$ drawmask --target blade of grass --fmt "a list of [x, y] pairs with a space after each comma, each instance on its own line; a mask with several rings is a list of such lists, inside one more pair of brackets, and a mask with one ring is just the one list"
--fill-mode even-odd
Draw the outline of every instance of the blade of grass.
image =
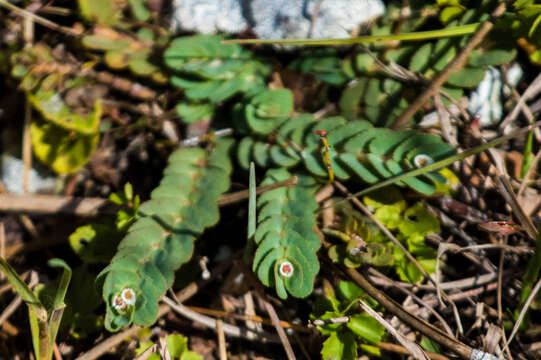
[[64, 310], [65, 306], [64, 301], [71, 278], [72, 272], [70, 267], [61, 259], [52, 259], [48, 262], [49, 266], [62, 268], [63, 270], [55, 296], [52, 312], [49, 321], [48, 335], [49, 349], [52, 352]]
[[0, 257], [0, 268], [19, 296], [27, 303], [29, 307], [37, 308], [36, 315], [41, 316], [40, 319], [46, 321], [46, 317], [47, 318], [45, 309], [37, 297], [33, 292], [17, 273], [4, 259]]
[[334, 45], [345, 45], [386, 41], [416, 41], [440, 38], [445, 37], [450, 37], [474, 34], [480, 23], [474, 23], [465, 25], [437, 30], [426, 31], [407, 33], [395, 35], [390, 35], [368, 36], [354, 38], [336, 39], [272, 39], [268, 40], [256, 39], [246, 39], [224, 40], [221, 44], [281, 44], [294, 45], [311, 46]]
[[533, 146], [533, 131], [529, 133], [526, 145], [523, 154], [523, 159], [520, 174], [520, 179], [524, 179], [529, 169], [532, 164], [533, 160], [532, 150]]
[[244, 260], [246, 264], [249, 264], [252, 252], [255, 246], [254, 238], [256, 229], [256, 183], [255, 166], [253, 162], [251, 162], [249, 172], [250, 172], [249, 179], [249, 199], [248, 220], [247, 243], [244, 255]]

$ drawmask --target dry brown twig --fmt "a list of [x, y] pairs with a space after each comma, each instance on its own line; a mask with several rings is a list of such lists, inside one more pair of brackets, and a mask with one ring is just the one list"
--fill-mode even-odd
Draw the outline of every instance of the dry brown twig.
[[[370, 296], [380, 303], [386, 310], [395, 315], [403, 322], [433, 340], [442, 345], [449, 350], [465, 358], [469, 359], [474, 349], [463, 343], [449, 336], [440, 329], [430, 324], [423, 320], [418, 318], [402, 308], [402, 306], [385, 294], [377, 289], [362, 275], [354, 269], [341, 267], [341, 270], [354, 282], [360, 287]], [[330, 244], [324, 243], [326, 249]]]
[[420, 346], [409, 340], [401, 334], [375, 311], [362, 300], [359, 300], [360, 305], [363, 310], [375, 319], [382, 325], [386, 328], [389, 333], [395, 337], [400, 344], [402, 344], [415, 359], [422, 360], [429, 360], [429, 358]]
[[296, 358], [294, 352], [287, 336], [280, 322], [280, 320], [272, 304], [264, 299], [263, 298], [263, 302], [266, 310], [269, 315], [276, 330], [286, 353], [288, 360], [295, 360]]
[[[88, 217], [96, 216], [106, 214], [112, 214], [119, 210], [119, 207], [107, 199], [101, 198], [89, 198], [48, 195], [22, 195], [0, 194], [0, 212], [22, 213], [46, 215], [68, 214], [72, 215]], [[218, 202], [218, 206], [225, 206], [245, 200], [249, 197], [249, 190], [243, 190], [236, 192], [222, 195]], [[257, 187], [256, 193], [259, 194], [284, 186], [294, 185], [297, 181], [297, 176], [292, 178], [269, 185]]]
[[446, 67], [440, 74], [438, 74], [430, 84], [390, 126], [393, 129], [400, 129], [404, 128], [415, 114], [429, 99], [435, 95], [452, 74], [462, 68], [465, 64], [468, 56], [473, 50], [492, 29], [494, 20], [502, 16], [506, 9], [506, 2], [501, 2], [492, 13], [490, 19], [481, 24], [479, 28], [460, 52]]

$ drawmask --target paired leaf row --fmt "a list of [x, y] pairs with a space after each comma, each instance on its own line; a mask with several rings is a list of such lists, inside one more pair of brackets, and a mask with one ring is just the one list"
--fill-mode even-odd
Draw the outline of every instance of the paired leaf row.
[[[321, 245], [319, 238], [314, 231], [316, 224], [315, 212], [318, 203], [314, 200], [315, 183], [310, 177], [300, 176], [299, 184], [290, 188], [282, 187], [265, 193], [258, 198], [258, 224], [255, 234], [255, 240], [257, 247], [253, 261], [253, 270], [265, 286], [275, 286], [278, 296], [284, 299], [290, 294], [296, 297], [306, 297], [312, 292], [314, 280], [319, 270], [319, 262], [316, 254]], [[286, 169], [273, 169], [268, 171], [262, 185], [267, 185], [290, 178], [291, 174]]]
[[153, 32], [147, 28], [143, 28], [138, 31], [136, 36], [131, 36], [125, 35], [110, 28], [102, 28], [96, 27], [91, 35], [87, 35], [82, 38], [82, 45], [88, 49], [101, 51], [105, 52], [104, 59], [107, 66], [115, 70], [120, 70], [129, 69], [133, 74], [143, 77], [147, 77], [158, 83], [163, 83], [167, 82], [167, 78], [158, 65], [156, 65], [152, 59], [154, 52], [154, 46], [162, 44], [169, 40], [167, 36], [161, 36], [156, 39]]
[[255, 94], [265, 89], [265, 77], [269, 72], [269, 66], [253, 58], [251, 53], [238, 45], [224, 45], [220, 43], [225, 37], [213, 35], [196, 35], [194, 36], [177, 38], [173, 40], [164, 55], [165, 64], [175, 72], [170, 79], [171, 85], [184, 89], [184, 94], [191, 104], [183, 102], [177, 108], [178, 114], [187, 119], [186, 122], [192, 122], [212, 114], [214, 105], [240, 93], [251, 95]]
[[[104, 299], [107, 305], [105, 324], [109, 330], [115, 331], [132, 323], [145, 326], [155, 322], [158, 310], [158, 300], [172, 284], [175, 272], [182, 264], [190, 259], [193, 251], [193, 242], [206, 228], [215, 224], [219, 218], [217, 202], [219, 197], [229, 186], [229, 176], [232, 169], [229, 159], [229, 150], [233, 143], [231, 139], [219, 140], [213, 150], [206, 150], [199, 148], [183, 148], [172, 153], [160, 184], [151, 194], [151, 199], [140, 206], [138, 219], [131, 227], [119, 246], [116, 254], [108, 267], [101, 272], [97, 281], [102, 286]], [[135, 295], [136, 300], [132, 305], [120, 296], [129, 288]]]
[[[323, 130], [327, 132], [327, 141], [330, 146], [329, 157], [335, 176], [341, 180], [354, 178], [370, 184], [428, 164], [453, 154], [455, 149], [444, 142], [437, 136], [408, 131], [397, 132], [387, 129], [374, 127], [367, 121], [347, 121], [341, 117], [332, 117], [317, 121], [311, 115], [300, 115], [283, 122], [273, 135], [275, 142], [260, 140], [248, 137], [243, 138], [238, 145], [237, 154], [240, 165], [246, 168], [252, 159], [260, 167], [278, 166], [288, 168], [302, 164], [314, 176], [324, 178], [328, 176], [328, 171], [323, 159], [320, 148], [320, 139], [314, 130]], [[435, 183], [446, 181], [439, 173], [430, 173], [426, 175], [401, 181], [399, 185], [406, 186], [424, 194], [432, 194], [435, 190]]]

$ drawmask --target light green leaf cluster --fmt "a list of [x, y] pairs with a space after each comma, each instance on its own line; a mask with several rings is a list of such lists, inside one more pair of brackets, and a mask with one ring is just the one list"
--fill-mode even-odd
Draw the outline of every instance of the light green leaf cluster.
[[[253, 270], [265, 286], [274, 286], [279, 297], [285, 299], [289, 294], [300, 298], [308, 296], [312, 291], [315, 277], [319, 271], [319, 263], [316, 253], [321, 246], [320, 239], [314, 231], [316, 223], [315, 211], [318, 203], [314, 200], [315, 183], [308, 177], [300, 176], [300, 182], [295, 186], [278, 188], [260, 195], [257, 202], [258, 212], [258, 223], [255, 236], [256, 249], [253, 261]], [[268, 170], [262, 185], [267, 185], [290, 178], [292, 175], [285, 169]]]
[[[175, 272], [182, 264], [190, 259], [193, 251], [193, 243], [204, 229], [217, 223], [219, 216], [217, 202], [220, 195], [229, 188], [231, 165], [229, 158], [229, 150], [233, 144], [232, 139], [220, 139], [212, 150], [206, 150], [199, 148], [183, 148], [172, 153], [160, 184], [151, 194], [151, 199], [140, 206], [138, 218], [119, 245], [117, 252], [110, 264], [99, 275], [97, 281], [102, 288], [103, 298], [107, 305], [105, 325], [112, 332], [133, 323], [144, 326], [155, 322], [158, 310], [158, 300], [172, 284]], [[127, 289], [131, 289], [135, 298], [133, 305], [120, 296]], [[128, 300], [132, 300], [131, 292]]]
[[[440, 231], [440, 224], [437, 218], [428, 211], [420, 201], [409, 207], [408, 208], [400, 192], [395, 188], [391, 187], [382, 191], [378, 191], [364, 197], [363, 202], [373, 211], [376, 218], [389, 229], [397, 231], [397, 239], [402, 242], [411, 254], [414, 255], [423, 269], [429, 273], [433, 273], [435, 269], [436, 251], [425, 243], [425, 236], [430, 233], [436, 233]], [[422, 274], [418, 268], [406, 258], [405, 254], [398, 248], [393, 246], [392, 248], [393, 258], [393, 267], [403, 281], [416, 282], [422, 280]], [[392, 243], [384, 237], [378, 236], [379, 241], [388, 246], [392, 247]]]
[[365, 351], [374, 355], [380, 355], [378, 348], [373, 346], [379, 343], [382, 339], [385, 333], [385, 328], [376, 320], [364, 312], [359, 313], [355, 305], [361, 299], [368, 303], [372, 307], [376, 307], [378, 303], [364, 295], [363, 291], [353, 283], [345, 281], [340, 281], [337, 290], [337, 297], [328, 291], [325, 297], [318, 298], [314, 307], [314, 311], [310, 314], [311, 319], [319, 319], [324, 320], [340, 318], [348, 315], [349, 321], [342, 323], [331, 323], [323, 325], [317, 327], [321, 334], [328, 337], [324, 342], [321, 352], [322, 358], [326, 359], [347, 360], [353, 360], [358, 358], [359, 347]]

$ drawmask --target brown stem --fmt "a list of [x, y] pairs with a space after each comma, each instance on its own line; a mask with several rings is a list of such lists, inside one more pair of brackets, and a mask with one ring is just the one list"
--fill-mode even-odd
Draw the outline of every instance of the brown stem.
[[[106, 214], [112, 214], [119, 210], [119, 207], [107, 199], [101, 198], [79, 197], [48, 195], [22, 195], [0, 194], [0, 212], [22, 213], [47, 215], [56, 214], [67, 214], [79, 216], [90, 217]], [[249, 190], [243, 190], [236, 192], [222, 195], [218, 201], [218, 206], [225, 206], [245, 200], [249, 197]], [[292, 178], [266, 186], [257, 187], [256, 193], [259, 194], [284, 186], [289, 186], [297, 183], [297, 176]]]
[[473, 349], [467, 345], [457, 340], [452, 338], [439, 329], [428, 323], [418, 318], [402, 308], [398, 303], [376, 288], [361, 274], [354, 269], [341, 267], [342, 271], [345, 273], [370, 296], [380, 303], [385, 309], [399, 318], [403, 322], [455, 353], [465, 358], [469, 359]]
[[447, 66], [431, 83], [399, 117], [394, 121], [390, 127], [396, 130], [404, 128], [417, 111], [433, 96], [437, 94], [440, 88], [448, 79], [452, 74], [459, 70], [465, 65], [468, 56], [471, 52], [482, 40], [490, 31], [494, 27], [493, 21], [501, 16], [502, 16], [506, 9], [506, 2], [501, 2], [491, 15], [491, 18], [483, 23], [461, 51]]

